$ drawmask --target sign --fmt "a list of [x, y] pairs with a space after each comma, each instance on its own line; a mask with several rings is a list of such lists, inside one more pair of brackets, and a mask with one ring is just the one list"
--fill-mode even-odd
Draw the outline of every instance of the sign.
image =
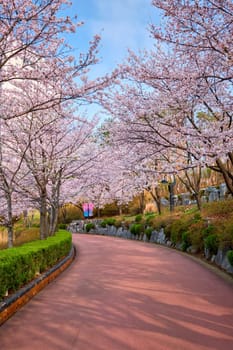
[[83, 206], [83, 214], [85, 218], [92, 217], [93, 215], [94, 204], [92, 203], [84, 203]]

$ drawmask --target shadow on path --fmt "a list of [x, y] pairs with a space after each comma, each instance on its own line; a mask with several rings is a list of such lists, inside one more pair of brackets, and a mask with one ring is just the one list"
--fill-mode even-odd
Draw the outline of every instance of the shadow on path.
[[39, 294], [28, 304], [0, 328], [0, 336], [1, 350], [7, 350], [22, 349], [67, 350], [71, 349], [84, 350], [160, 350], [164, 349], [191, 350], [195, 349], [228, 350], [233, 350], [233, 288], [218, 277], [195, 262], [174, 251], [158, 246], [100, 236], [74, 235], [74, 241], [78, 250], [78, 257], [74, 264]]

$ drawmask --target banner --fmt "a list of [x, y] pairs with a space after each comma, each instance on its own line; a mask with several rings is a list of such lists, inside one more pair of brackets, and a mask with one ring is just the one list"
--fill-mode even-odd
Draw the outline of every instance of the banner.
[[92, 217], [93, 215], [94, 204], [92, 203], [84, 203], [83, 206], [83, 214], [85, 218]]

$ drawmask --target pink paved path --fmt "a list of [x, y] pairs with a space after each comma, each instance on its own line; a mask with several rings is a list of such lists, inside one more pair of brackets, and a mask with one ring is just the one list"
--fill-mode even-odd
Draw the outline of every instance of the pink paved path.
[[0, 328], [0, 350], [67, 350], [71, 349], [84, 350], [173, 350], [214, 349], [233, 350], [233, 287], [205, 268], [188, 258], [173, 251], [159, 246], [107, 237], [82, 235], [74, 235], [74, 241], [78, 248], [79, 257], [68, 269], [27, 304]]

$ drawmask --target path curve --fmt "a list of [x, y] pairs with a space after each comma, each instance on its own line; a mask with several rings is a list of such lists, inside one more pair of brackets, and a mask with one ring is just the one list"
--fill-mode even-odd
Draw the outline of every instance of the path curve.
[[108, 237], [87, 235], [74, 235], [73, 239], [78, 251], [78, 257], [71, 266], [4, 324], [0, 328], [0, 350], [7, 350], [107, 350], [183, 350], [233, 350], [233, 286], [225, 282], [221, 278], [194, 261], [172, 250], [156, 245]]

